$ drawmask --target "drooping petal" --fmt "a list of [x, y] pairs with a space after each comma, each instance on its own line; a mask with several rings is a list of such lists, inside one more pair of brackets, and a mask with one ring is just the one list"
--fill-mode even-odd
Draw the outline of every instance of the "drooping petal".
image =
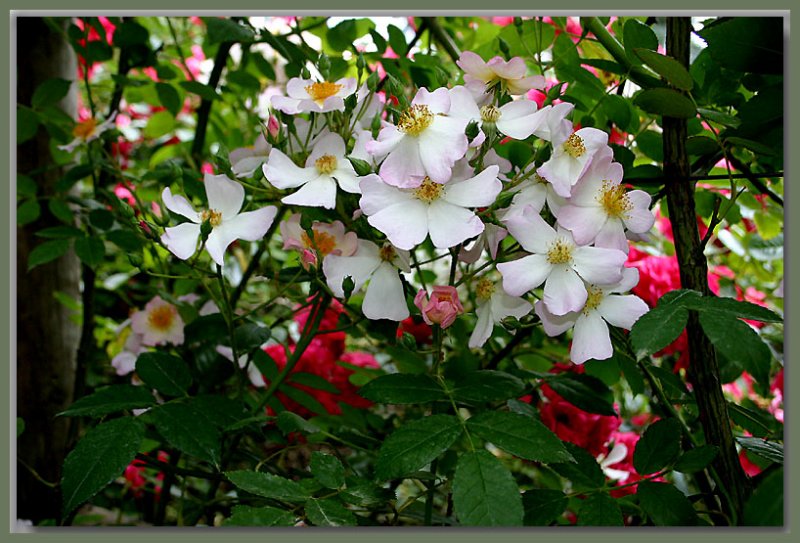
[[482, 346], [489, 338], [492, 334], [495, 322], [492, 317], [490, 303], [487, 301], [477, 306], [476, 313], [478, 318], [474, 329], [469, 339], [468, 344], [468, 348], [476, 348]]
[[165, 228], [165, 232], [161, 237], [161, 241], [174, 255], [183, 260], [186, 260], [194, 254], [197, 247], [197, 242], [200, 235], [200, 225], [193, 223], [185, 223], [172, 227]]
[[580, 314], [575, 323], [572, 346], [570, 352], [570, 360], [576, 364], [582, 364], [591, 359], [602, 360], [610, 358], [614, 353], [606, 323], [596, 311], [591, 311], [588, 315]]
[[319, 175], [318, 177], [309, 181], [294, 193], [281, 199], [283, 203], [294, 205], [314, 207], [322, 207], [328, 209], [334, 209], [336, 200], [336, 183], [329, 175]]
[[496, 124], [498, 129], [501, 132], [515, 139], [522, 140], [530, 136], [535, 128], [535, 124], [531, 122], [531, 117], [536, 113], [537, 107], [536, 102], [525, 100], [517, 100], [508, 103], [500, 108], [501, 115]]
[[497, 177], [499, 170], [499, 166], [489, 166], [477, 175], [468, 179], [461, 181], [451, 181], [445, 185], [442, 199], [452, 204], [463, 207], [479, 207], [488, 206], [492, 204], [502, 189], [502, 183]]
[[365, 316], [370, 319], [387, 319], [395, 321], [402, 321], [408, 317], [409, 313], [404, 294], [403, 286], [396, 268], [387, 262], [382, 262], [373, 273], [362, 304], [362, 310]]
[[539, 286], [548, 276], [552, 270], [552, 266], [547, 260], [546, 255], [534, 254], [513, 261], [497, 264], [497, 269], [501, 274], [503, 278], [502, 286], [506, 293], [512, 296], [521, 296], [527, 292]]
[[611, 285], [621, 280], [623, 265], [628, 256], [623, 252], [615, 249], [609, 249], [594, 247], [576, 247], [573, 253], [573, 268], [586, 282], [598, 285]]
[[607, 215], [602, 208], [594, 206], [590, 207], [581, 207], [569, 204], [564, 206], [559, 210], [558, 223], [565, 228], [569, 229], [572, 233], [576, 243], [580, 245], [585, 245], [590, 243], [594, 240], [598, 233], [607, 221]]
[[577, 313], [571, 312], [561, 316], [553, 315], [547, 308], [542, 300], [535, 302], [534, 308], [535, 314], [540, 318], [545, 332], [548, 336], [553, 337], [562, 334], [574, 326], [577, 317]]
[[472, 237], [479, 235], [484, 229], [484, 224], [474, 213], [468, 209], [454, 205], [440, 198], [429, 205], [427, 211], [427, 222], [431, 240], [436, 248], [442, 249], [452, 247]]
[[635, 322], [643, 315], [648, 312], [649, 308], [645, 302], [637, 296], [633, 295], [611, 295], [605, 297], [597, 308], [597, 312], [610, 324], [625, 329], [630, 330]]
[[173, 195], [169, 187], [166, 187], [162, 192], [162, 201], [168, 210], [181, 215], [195, 223], [201, 223], [200, 215], [192, 206], [184, 196], [180, 195]]
[[263, 165], [263, 172], [267, 181], [278, 189], [285, 189], [298, 187], [306, 183], [319, 175], [318, 171], [314, 168], [301, 168], [295, 164], [291, 159], [278, 149], [273, 148], [270, 153], [267, 163]]
[[419, 200], [411, 199], [387, 207], [368, 217], [369, 224], [384, 233], [392, 244], [401, 249], [410, 250], [420, 243], [424, 241], [428, 234], [428, 206]]
[[225, 174], [215, 175], [206, 173], [204, 179], [204, 184], [208, 200], [209, 208], [221, 212], [223, 220], [229, 217], [235, 216], [241, 208], [244, 201], [244, 187], [239, 183], [230, 179]]
[[494, 72], [479, 55], [471, 51], [464, 51], [456, 62], [457, 65], [465, 72], [472, 76], [485, 82], [493, 78], [494, 76]]
[[343, 297], [342, 281], [349, 276], [354, 280], [354, 292], [359, 291], [381, 263], [377, 246], [372, 242], [365, 240], [359, 240], [357, 252], [351, 256], [327, 255], [323, 261], [323, 272], [329, 287], [337, 297]]
[[543, 301], [551, 313], [559, 316], [571, 312], [580, 310], [587, 301], [587, 290], [582, 280], [572, 269], [561, 266], [554, 266], [545, 283]]

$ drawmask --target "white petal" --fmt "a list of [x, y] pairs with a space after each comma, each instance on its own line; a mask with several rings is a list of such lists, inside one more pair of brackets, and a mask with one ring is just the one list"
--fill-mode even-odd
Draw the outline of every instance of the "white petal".
[[555, 266], [545, 282], [543, 300], [548, 310], [555, 315], [563, 315], [569, 312], [581, 310], [587, 299], [586, 287], [581, 279], [572, 269], [561, 266]]
[[286, 90], [289, 97], [299, 100], [307, 99], [311, 97], [306, 90], [306, 87], [313, 85], [314, 81], [310, 79], [303, 79], [298, 77], [294, 77], [289, 80], [286, 85]]
[[598, 285], [610, 285], [620, 281], [624, 262], [628, 259], [624, 252], [618, 250], [593, 247], [577, 247], [573, 252], [573, 268], [586, 282]]
[[498, 322], [507, 317], [512, 316], [518, 319], [528, 314], [533, 307], [531, 303], [524, 299], [519, 297], [509, 295], [501, 291], [497, 291], [492, 296], [490, 300], [491, 311], [494, 319]]
[[377, 247], [373, 242], [359, 239], [357, 252], [351, 256], [327, 255], [323, 261], [323, 272], [329, 287], [337, 297], [343, 297], [342, 281], [349, 275], [354, 281], [354, 292], [359, 291], [381, 263]]
[[501, 115], [496, 124], [498, 129], [502, 133], [515, 139], [521, 140], [525, 139], [531, 135], [536, 125], [531, 122], [533, 114], [535, 114], [537, 107], [536, 103], [528, 100], [516, 100], [508, 103], [500, 108]]
[[424, 241], [428, 234], [428, 206], [419, 200], [411, 199], [387, 207], [368, 217], [369, 224], [384, 233], [392, 244], [401, 249], [410, 250], [420, 243]]
[[486, 62], [478, 55], [471, 51], [464, 51], [456, 62], [459, 67], [465, 72], [482, 81], [487, 81], [495, 76], [494, 71], [486, 65]]
[[573, 340], [570, 355], [571, 361], [576, 364], [581, 364], [591, 359], [602, 360], [610, 358], [613, 354], [613, 350], [607, 325], [595, 310], [587, 316], [581, 313], [578, 317], [574, 327]]
[[404, 293], [403, 286], [396, 268], [387, 262], [383, 262], [377, 268], [373, 274], [367, 289], [362, 306], [362, 310], [365, 316], [370, 319], [387, 319], [395, 321], [401, 321], [408, 317], [409, 313]]
[[341, 189], [349, 193], [360, 194], [361, 190], [359, 184], [361, 179], [356, 174], [352, 166], [348, 160], [346, 163], [341, 163], [337, 169], [330, 175], [334, 178]]
[[607, 289], [603, 289], [611, 293], [624, 293], [629, 291], [639, 283], [639, 272], [638, 268], [632, 267], [625, 267], [622, 271], [622, 278], [620, 282], [612, 287]]
[[459, 85], [450, 89], [450, 102], [451, 100], [449, 115], [457, 117], [464, 118], [471, 120], [480, 120], [480, 112], [471, 92], [464, 87]]
[[306, 162], [306, 168], [313, 167], [318, 159], [325, 155], [333, 156], [340, 160], [345, 160], [345, 145], [341, 136], [335, 133], [328, 133], [316, 142], [313, 149]]
[[399, 189], [384, 182], [381, 177], [375, 174], [370, 174], [361, 178], [359, 185], [362, 196], [360, 199], [359, 204], [363, 213], [369, 216], [401, 202], [415, 200], [414, 196], [408, 192]]
[[388, 155], [381, 165], [379, 172], [380, 177], [388, 184], [402, 188], [407, 188], [419, 186], [426, 174], [426, 170], [421, 160], [417, 138], [409, 137], [403, 137]]
[[468, 344], [468, 348], [476, 348], [482, 346], [489, 338], [492, 334], [495, 322], [493, 320], [490, 308], [490, 303], [485, 302], [477, 307], [476, 314], [478, 318], [474, 329], [469, 339]]
[[162, 200], [169, 211], [179, 214], [187, 218], [196, 223], [200, 223], [200, 215], [192, 206], [185, 197], [178, 195], [173, 195], [169, 187], [166, 187], [162, 192]]
[[606, 222], [607, 216], [603, 209], [597, 206], [583, 207], [568, 204], [559, 209], [558, 224], [571, 231], [576, 243], [580, 245], [586, 245], [592, 242]]
[[275, 95], [270, 98], [272, 107], [287, 114], [294, 115], [300, 112], [299, 108], [300, 100], [295, 99], [285, 96]]
[[479, 235], [484, 229], [484, 223], [470, 210], [451, 204], [441, 198], [431, 203], [427, 211], [427, 222], [431, 240], [436, 248], [442, 249], [452, 247], [472, 237]]
[[595, 246], [601, 248], [618, 250], [627, 254], [629, 250], [629, 246], [622, 221], [617, 218], [613, 218], [609, 217], [601, 229], [597, 233], [594, 242]]
[[534, 254], [513, 261], [497, 264], [497, 269], [501, 274], [503, 278], [503, 288], [508, 295], [517, 296], [521, 296], [530, 290], [539, 286], [548, 276], [552, 269], [552, 265], [548, 263], [546, 256], [538, 254]]
[[489, 166], [477, 175], [468, 179], [461, 181], [451, 181], [445, 185], [444, 192], [441, 198], [452, 204], [463, 207], [479, 207], [488, 206], [492, 204], [502, 189], [502, 184], [497, 177], [499, 170], [499, 166]]
[[367, 152], [376, 157], [380, 157], [385, 156], [395, 149], [396, 146], [405, 138], [405, 134], [401, 132], [393, 125], [387, 123], [380, 131], [377, 140], [368, 141], [365, 145]]
[[322, 207], [328, 209], [334, 209], [336, 200], [336, 183], [329, 175], [320, 175], [315, 179], [311, 180], [291, 195], [284, 197], [281, 201], [286, 204], [313, 207]]
[[435, 182], [444, 183], [450, 179], [454, 163], [465, 155], [468, 147], [468, 141], [464, 131], [466, 127], [467, 121], [463, 119], [451, 118], [437, 116], [426, 130], [415, 139], [418, 150], [418, 155], [427, 175]]
[[266, 206], [252, 211], [241, 213], [231, 219], [222, 221], [224, 222], [214, 230], [221, 228], [235, 236], [235, 239], [240, 239], [248, 241], [257, 241], [263, 238], [273, 221], [277, 213], [277, 208], [274, 206]]
[[231, 165], [231, 171], [238, 177], [248, 177], [252, 176], [256, 169], [261, 168], [268, 158], [264, 155], [260, 155], [258, 156], [251, 156], [242, 158]]
[[273, 148], [270, 153], [267, 163], [263, 167], [263, 172], [265, 177], [268, 182], [277, 188], [282, 189], [294, 188], [302, 185], [319, 175], [318, 171], [314, 168], [301, 168], [295, 164], [291, 159], [278, 149]]
[[597, 312], [610, 324], [625, 329], [630, 330], [634, 323], [649, 310], [647, 305], [640, 297], [633, 295], [611, 295], [605, 297], [597, 308]]
[[544, 220], [534, 208], [526, 207], [520, 215], [516, 213], [504, 220], [509, 232], [522, 246], [526, 250], [533, 253], [546, 253], [548, 250], [548, 246], [556, 237], [555, 230], [548, 224]]
[[574, 326], [578, 313], [572, 312], [559, 316], [553, 315], [547, 308], [542, 300], [536, 302], [534, 309], [536, 315], [540, 318], [545, 332], [548, 336], [553, 337], [562, 334]]
[[197, 241], [200, 235], [200, 225], [193, 223], [184, 223], [174, 227], [169, 227], [165, 229], [165, 233], [160, 237], [163, 244], [176, 256], [181, 259], [185, 260], [194, 254], [197, 247]]
[[447, 114], [451, 107], [450, 95], [447, 88], [441, 87], [431, 92], [426, 88], [422, 87], [418, 91], [412, 101], [412, 105], [426, 105], [433, 114]]
[[227, 218], [235, 216], [241, 208], [244, 201], [244, 187], [239, 183], [230, 179], [225, 174], [217, 175], [213, 175], [206, 173], [204, 179], [204, 184], [208, 200], [209, 208], [221, 212], [223, 220]]

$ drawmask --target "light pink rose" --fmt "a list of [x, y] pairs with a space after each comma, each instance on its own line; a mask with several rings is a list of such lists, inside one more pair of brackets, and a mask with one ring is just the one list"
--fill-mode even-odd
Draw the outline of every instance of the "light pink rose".
[[459, 314], [463, 313], [464, 309], [459, 299], [458, 294], [455, 288], [451, 286], [433, 286], [433, 292], [429, 299], [426, 290], [420, 290], [415, 297], [414, 302], [421, 312], [424, 320], [428, 325], [439, 324], [443, 330], [451, 325]]

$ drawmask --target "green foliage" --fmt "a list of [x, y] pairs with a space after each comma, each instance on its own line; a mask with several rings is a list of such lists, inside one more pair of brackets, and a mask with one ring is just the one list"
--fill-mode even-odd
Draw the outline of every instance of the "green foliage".
[[470, 434], [483, 438], [498, 447], [512, 454], [528, 460], [549, 463], [572, 461], [572, 457], [557, 436], [537, 420], [520, 414], [498, 411], [488, 411], [468, 419], [467, 428]]
[[564, 493], [558, 490], [544, 489], [533, 489], [523, 493], [522, 497], [524, 512], [523, 524], [526, 526], [545, 526], [549, 525], [563, 514], [567, 506], [568, 501]]
[[615, 416], [617, 415], [613, 405], [613, 395], [610, 390], [603, 382], [596, 378], [588, 375], [565, 373], [547, 380], [548, 385], [556, 392], [566, 400], [585, 411], [602, 415]]
[[163, 394], [170, 396], [184, 396], [192, 382], [191, 374], [187, 365], [181, 358], [161, 352], [145, 352], [138, 357], [136, 363], [136, 373], [143, 381]]
[[333, 498], [325, 499], [312, 499], [307, 502], [305, 510], [308, 519], [316, 526], [356, 526], [356, 520], [354, 514], [343, 505], [340, 500]]
[[453, 398], [459, 401], [470, 402], [502, 401], [520, 396], [524, 389], [524, 385], [520, 379], [510, 374], [504, 372], [491, 370], [483, 370], [467, 373], [455, 379], [450, 390]]
[[656, 472], [672, 464], [680, 453], [680, 439], [681, 433], [680, 424], [677, 420], [670, 418], [660, 420], [649, 426], [637, 443], [634, 451], [633, 460], [634, 467], [639, 474], [646, 475]]
[[746, 526], [782, 526], [786, 524], [784, 516], [784, 473], [782, 468], [773, 471], [763, 478], [753, 492], [745, 506], [742, 523]]
[[143, 387], [122, 384], [103, 387], [92, 394], [79, 399], [66, 410], [60, 413], [59, 416], [82, 416], [99, 417], [120, 411], [150, 407], [155, 404], [155, 400], [151, 392]]
[[233, 507], [231, 516], [224, 521], [223, 525], [228, 526], [256, 526], [260, 527], [277, 526], [289, 527], [295, 525], [295, 519], [294, 515], [287, 511], [273, 507], [255, 507], [244, 505], [237, 505]]
[[296, 482], [286, 478], [267, 473], [243, 470], [225, 472], [225, 476], [235, 485], [246, 492], [267, 498], [273, 498], [290, 502], [303, 502], [310, 497], [308, 492], [300, 485]]
[[639, 484], [637, 488], [637, 494], [641, 507], [648, 515], [656, 526], [692, 526], [697, 525], [699, 520], [696, 512], [690, 501], [672, 484], [646, 481]]
[[149, 413], [149, 417], [152, 421], [156, 429], [163, 438], [174, 447], [188, 454], [217, 466], [221, 459], [221, 436], [219, 431], [204, 418], [198, 416], [197, 410], [189, 403], [169, 402], [152, 409]]
[[578, 515], [578, 520], [577, 524], [580, 526], [622, 526], [624, 525], [621, 511], [617, 501], [608, 494], [604, 493], [595, 493], [587, 497], [582, 503]]
[[456, 441], [463, 431], [457, 416], [439, 414], [428, 416], [406, 424], [394, 431], [383, 443], [380, 449], [375, 467], [375, 474], [378, 479], [383, 480], [393, 479], [408, 475], [426, 465], [443, 453]]
[[331, 455], [318, 452], [313, 452], [311, 458], [310, 469], [316, 480], [326, 488], [337, 489], [343, 485], [345, 480], [344, 473], [345, 475], [344, 467], [339, 459]]
[[487, 451], [481, 450], [463, 454], [459, 459], [453, 481], [453, 501], [456, 515], [462, 525], [477, 526], [522, 526], [524, 513], [521, 496], [517, 485], [510, 471], [495, 457]]
[[436, 381], [427, 375], [399, 374], [389, 374], [374, 379], [360, 389], [359, 394], [365, 398], [375, 402], [396, 404], [417, 403], [423, 403], [438, 400], [445, 400], [447, 397], [444, 391]]

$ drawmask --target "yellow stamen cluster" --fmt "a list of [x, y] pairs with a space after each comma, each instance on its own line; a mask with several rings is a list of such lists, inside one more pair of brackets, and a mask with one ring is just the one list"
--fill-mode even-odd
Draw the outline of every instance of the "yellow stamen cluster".
[[396, 252], [393, 246], [389, 243], [385, 243], [379, 250], [379, 256], [382, 261], [388, 262], [392, 263], [396, 256]]
[[402, 113], [396, 127], [402, 132], [413, 137], [419, 136], [433, 121], [434, 115], [426, 105], [413, 105]]
[[321, 105], [324, 101], [326, 99], [337, 94], [342, 87], [342, 85], [330, 82], [324, 81], [314, 83], [305, 87], [305, 90], [314, 101]]
[[501, 117], [501, 113], [498, 108], [492, 105], [487, 105], [480, 108], [480, 112], [481, 118], [483, 122], [489, 122], [494, 123]]
[[334, 236], [328, 233], [314, 229], [312, 229], [313, 239], [305, 232], [302, 233], [301, 238], [305, 247], [309, 249], [315, 250], [323, 257], [329, 254], [336, 249], [336, 240]]
[[155, 308], [150, 311], [148, 317], [148, 322], [151, 327], [158, 330], [165, 331], [169, 329], [172, 325], [175, 314], [175, 309], [171, 306], [167, 305], [163, 305]]
[[73, 136], [86, 140], [94, 134], [97, 125], [97, 121], [93, 118], [90, 118], [86, 120], [77, 124], [73, 129]]
[[414, 196], [418, 199], [426, 203], [430, 203], [438, 199], [441, 195], [444, 189], [444, 185], [433, 181], [428, 177], [426, 176], [420, 186], [414, 190]]
[[569, 263], [572, 259], [572, 253], [574, 246], [566, 240], [562, 238], [558, 238], [552, 242], [547, 253], [547, 259], [549, 263], [555, 265]]
[[220, 225], [222, 221], [222, 213], [218, 211], [213, 209], [204, 210], [201, 215], [201, 222], [204, 222], [208, 221], [212, 227], [216, 227]]
[[481, 300], [489, 300], [495, 291], [495, 286], [493, 282], [486, 278], [481, 278], [478, 282], [476, 288], [476, 296]]
[[569, 138], [564, 142], [563, 147], [564, 151], [572, 157], [577, 158], [581, 156], [586, 152], [586, 148], [583, 141], [581, 137], [574, 133], [569, 136]]
[[338, 165], [337, 159], [335, 156], [326, 154], [317, 159], [315, 163], [316, 168], [319, 173], [328, 175], [334, 172]]
[[585, 316], [588, 316], [591, 311], [595, 310], [599, 306], [602, 301], [604, 297], [602, 290], [596, 287], [592, 286], [587, 286], [587, 300], [582, 311]]
[[619, 184], [615, 184], [609, 180], [604, 180], [602, 184], [602, 188], [596, 199], [601, 205], [609, 217], [620, 218], [624, 218], [633, 207], [624, 187]]

